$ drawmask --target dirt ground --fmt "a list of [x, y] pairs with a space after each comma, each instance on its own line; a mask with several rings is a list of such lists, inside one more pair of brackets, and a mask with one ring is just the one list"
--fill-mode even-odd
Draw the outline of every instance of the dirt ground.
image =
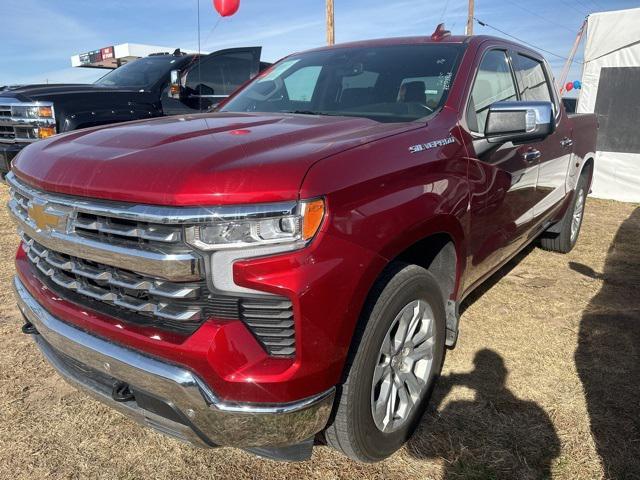
[[[570, 255], [558, 255], [531, 247], [500, 271], [488, 285], [466, 302], [458, 347], [448, 353], [441, 381], [418, 431], [406, 447], [385, 462], [372, 465], [355, 464], [325, 446], [316, 447], [311, 461], [295, 464], [268, 462], [234, 449], [199, 450], [144, 429], [66, 385], [44, 361], [30, 339], [19, 332], [21, 323], [11, 292], [12, 260], [18, 240], [3, 208], [0, 217], [0, 478], [204, 479], [209, 478], [258, 479], [293, 478], [339, 479], [465, 479], [526, 478], [591, 479], [599, 478], [640, 479], [640, 208], [636, 205], [590, 199], [580, 242]], [[6, 186], [0, 186], [0, 202], [6, 203]]]

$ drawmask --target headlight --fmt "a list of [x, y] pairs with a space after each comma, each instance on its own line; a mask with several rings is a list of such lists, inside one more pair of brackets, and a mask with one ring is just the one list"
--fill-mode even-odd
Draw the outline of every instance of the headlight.
[[298, 204], [294, 211], [284, 214], [261, 216], [257, 218], [252, 218], [239, 216], [229, 220], [222, 219], [198, 226], [188, 228], [186, 232], [187, 242], [196, 247], [203, 250], [215, 250], [300, 242], [301, 247], [314, 237], [322, 224], [325, 212], [324, 200], [320, 199], [309, 201], [303, 201]]
[[14, 106], [12, 109], [12, 116], [19, 118], [36, 119], [41, 118], [52, 119], [54, 116], [53, 107], [49, 105], [43, 105], [39, 106]]

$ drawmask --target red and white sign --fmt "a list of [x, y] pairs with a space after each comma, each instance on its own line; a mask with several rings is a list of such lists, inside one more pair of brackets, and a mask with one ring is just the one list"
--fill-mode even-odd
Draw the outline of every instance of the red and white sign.
[[111, 47], [106, 47], [101, 49], [102, 59], [104, 60], [111, 59], [115, 57], [114, 50], [114, 46], [109, 46]]

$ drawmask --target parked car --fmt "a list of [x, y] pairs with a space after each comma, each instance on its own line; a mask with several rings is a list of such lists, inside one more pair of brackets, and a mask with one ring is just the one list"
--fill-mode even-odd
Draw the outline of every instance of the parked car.
[[10, 169], [12, 160], [19, 151], [30, 143], [47, 138], [55, 134], [95, 126], [166, 115], [205, 111], [225, 98], [241, 85], [270, 65], [260, 60], [261, 47], [224, 49], [205, 56], [183, 54], [179, 50], [171, 54], [157, 54], [130, 62], [110, 72], [93, 84], [67, 84], [25, 85], [0, 89], [0, 174], [4, 176]]
[[9, 208], [22, 237], [14, 283], [18, 304], [25, 317], [24, 333], [31, 333], [46, 358], [66, 379], [139, 422], [201, 446], [234, 445], [267, 457], [291, 460], [309, 458], [315, 435], [322, 431], [328, 444], [359, 462], [380, 461], [401, 447], [417, 426], [443, 363], [445, 349], [455, 347], [459, 331], [459, 305], [471, 292], [530, 243], [539, 241], [544, 249], [568, 253], [578, 239], [593, 170], [596, 125], [594, 115], [568, 117], [553, 86], [551, 71], [541, 55], [527, 47], [498, 38], [451, 36], [440, 28], [433, 36], [365, 41], [291, 55], [254, 79], [209, 115], [184, 115], [73, 132], [36, 143], [22, 151], [7, 179], [12, 191]]

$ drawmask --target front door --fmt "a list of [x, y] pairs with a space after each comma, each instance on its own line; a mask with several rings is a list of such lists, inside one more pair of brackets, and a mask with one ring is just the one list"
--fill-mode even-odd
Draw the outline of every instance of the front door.
[[485, 125], [490, 105], [500, 101], [515, 101], [519, 98], [509, 56], [505, 50], [496, 49], [485, 52], [473, 85], [466, 114], [467, 127], [473, 139], [474, 152], [470, 152], [471, 156], [469, 174], [471, 190], [469, 236], [469, 254], [465, 287], [470, 287], [479, 282], [499, 264], [517, 251], [527, 240], [534, 222], [534, 206], [537, 202], [536, 184], [538, 176], [538, 158], [531, 154], [529, 145], [515, 145], [510, 142], [502, 144], [489, 144], [484, 137]]

